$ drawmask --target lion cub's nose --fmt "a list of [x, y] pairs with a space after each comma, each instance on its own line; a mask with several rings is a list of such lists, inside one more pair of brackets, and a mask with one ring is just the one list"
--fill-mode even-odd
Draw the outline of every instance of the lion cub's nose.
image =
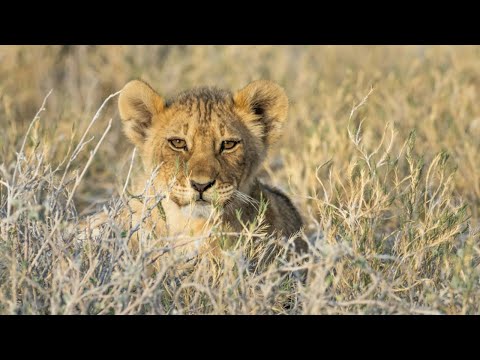
[[207, 183], [199, 183], [192, 180], [190, 183], [192, 187], [193, 188], [200, 193], [203, 193], [215, 184], [215, 180], [212, 181]]

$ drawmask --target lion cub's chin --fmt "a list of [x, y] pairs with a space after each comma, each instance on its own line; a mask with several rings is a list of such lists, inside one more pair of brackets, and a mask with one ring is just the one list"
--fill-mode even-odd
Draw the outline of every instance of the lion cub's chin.
[[211, 204], [205, 201], [196, 201], [189, 204], [180, 207], [181, 212], [185, 217], [189, 217], [193, 219], [207, 219], [213, 214], [214, 208]]
[[215, 209], [212, 205], [207, 203], [202, 205], [200, 204], [192, 203], [182, 206], [179, 205], [170, 199], [167, 199], [162, 202], [162, 206], [165, 212], [167, 223], [167, 232], [169, 236], [174, 236], [179, 234], [200, 235], [204, 234], [209, 228], [207, 225], [211, 222]]

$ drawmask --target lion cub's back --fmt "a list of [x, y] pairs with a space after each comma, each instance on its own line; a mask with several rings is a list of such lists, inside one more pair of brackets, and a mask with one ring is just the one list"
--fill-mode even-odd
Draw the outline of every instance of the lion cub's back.
[[295, 206], [293, 204], [289, 197], [277, 188], [262, 183], [260, 184], [261, 190], [265, 195], [269, 201], [269, 209], [271, 213], [267, 212], [267, 221], [271, 223], [276, 230], [281, 230], [283, 235], [289, 237], [298, 232], [302, 228], [303, 224], [302, 218]]

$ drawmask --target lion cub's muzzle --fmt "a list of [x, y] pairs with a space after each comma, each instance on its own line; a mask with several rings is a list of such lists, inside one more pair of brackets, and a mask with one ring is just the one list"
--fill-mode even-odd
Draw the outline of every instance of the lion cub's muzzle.
[[221, 205], [225, 203], [228, 199], [232, 197], [235, 191], [233, 185], [219, 182], [220, 181], [215, 180], [204, 182], [200, 182], [190, 179], [186, 184], [178, 183], [172, 188], [172, 198], [178, 205], [183, 206], [193, 203], [200, 205], [216, 204]]

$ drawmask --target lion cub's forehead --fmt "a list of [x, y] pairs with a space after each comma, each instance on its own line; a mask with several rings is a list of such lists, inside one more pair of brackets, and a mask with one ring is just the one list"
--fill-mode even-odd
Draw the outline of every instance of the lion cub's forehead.
[[200, 88], [196, 88], [182, 92], [173, 99], [167, 100], [166, 104], [168, 108], [186, 114], [190, 119], [198, 121], [200, 126], [203, 123], [207, 123], [213, 120], [224, 118], [232, 115], [233, 99], [232, 94], [228, 91], [215, 88], [204, 87]]

